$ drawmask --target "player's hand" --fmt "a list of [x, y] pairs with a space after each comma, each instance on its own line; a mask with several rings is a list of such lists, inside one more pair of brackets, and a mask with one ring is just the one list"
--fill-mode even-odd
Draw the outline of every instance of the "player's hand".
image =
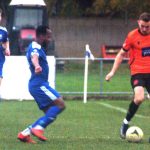
[[111, 72], [107, 74], [105, 78], [106, 81], [110, 81], [110, 79], [115, 75], [113, 74], [115, 73]]
[[35, 72], [36, 74], [40, 74], [42, 71], [42, 67], [38, 65], [38, 66], [35, 67]]
[[10, 56], [10, 50], [5, 49], [7, 50], [5, 50], [5, 55], [8, 56]]

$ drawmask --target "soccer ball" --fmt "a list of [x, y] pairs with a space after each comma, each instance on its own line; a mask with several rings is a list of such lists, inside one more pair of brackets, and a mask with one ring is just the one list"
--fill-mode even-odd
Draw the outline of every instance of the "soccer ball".
[[126, 138], [128, 142], [132, 142], [137, 143], [141, 142], [143, 138], [143, 134], [144, 136], [142, 129], [136, 126], [132, 126], [130, 127], [129, 127], [126, 133]]

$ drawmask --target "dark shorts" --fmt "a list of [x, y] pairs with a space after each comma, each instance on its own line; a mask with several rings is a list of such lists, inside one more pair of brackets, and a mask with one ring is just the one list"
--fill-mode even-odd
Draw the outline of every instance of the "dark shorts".
[[149, 94], [150, 92], [150, 74], [134, 74], [136, 75], [132, 75], [131, 78], [131, 83], [133, 90], [136, 86], [140, 86], [145, 87]]

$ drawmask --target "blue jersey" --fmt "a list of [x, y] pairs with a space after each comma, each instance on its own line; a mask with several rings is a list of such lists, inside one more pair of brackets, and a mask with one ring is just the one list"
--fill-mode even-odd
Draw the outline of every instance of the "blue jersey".
[[[48, 62], [47, 62], [45, 50], [41, 47], [42, 46], [37, 43], [38, 42], [33, 41], [29, 46], [27, 52], [27, 54], [26, 54], [30, 69], [31, 73], [31, 77], [29, 83], [31, 85], [39, 85], [44, 82], [48, 82], [48, 77], [49, 71]], [[39, 64], [42, 68], [42, 72], [39, 74], [35, 74], [35, 68], [32, 63], [31, 59], [32, 55], [35, 55], [33, 54], [37, 54], [39, 58]]]
[[[31, 77], [29, 81], [29, 91], [30, 93], [34, 98], [40, 109], [44, 109], [53, 104], [53, 100], [54, 101], [60, 97], [60, 95], [56, 90], [49, 86], [48, 79], [49, 70], [48, 63], [47, 61], [45, 52], [43, 48], [36, 42], [32, 42], [29, 46], [26, 54], [27, 58], [30, 68], [31, 73]], [[34, 54], [38, 55], [39, 59], [39, 63], [42, 68], [42, 72], [39, 74], [35, 74], [35, 68], [32, 63], [31, 59]]]
[[3, 46], [2, 48], [2, 43], [4, 43], [8, 41], [8, 33], [5, 27], [1, 27], [0, 25], [0, 62], [3, 63], [5, 59], [4, 50]]
[[5, 61], [4, 49], [2, 45], [4, 43], [8, 41], [8, 33], [5, 27], [1, 27], [0, 25], [0, 77], [3, 77], [3, 65]]

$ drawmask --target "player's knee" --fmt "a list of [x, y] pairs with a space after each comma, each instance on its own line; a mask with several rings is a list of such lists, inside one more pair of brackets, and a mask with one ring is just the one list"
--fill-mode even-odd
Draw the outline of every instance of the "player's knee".
[[66, 107], [65, 104], [66, 103], [62, 100], [59, 105], [59, 106], [63, 111]]
[[135, 97], [134, 101], [137, 105], [141, 104], [144, 100], [144, 96], [137, 96], [139, 97]]
[[55, 106], [56, 104], [60, 109], [64, 110], [66, 108], [65, 103], [62, 98], [58, 98], [60, 99], [55, 100], [54, 104], [55, 102]]

